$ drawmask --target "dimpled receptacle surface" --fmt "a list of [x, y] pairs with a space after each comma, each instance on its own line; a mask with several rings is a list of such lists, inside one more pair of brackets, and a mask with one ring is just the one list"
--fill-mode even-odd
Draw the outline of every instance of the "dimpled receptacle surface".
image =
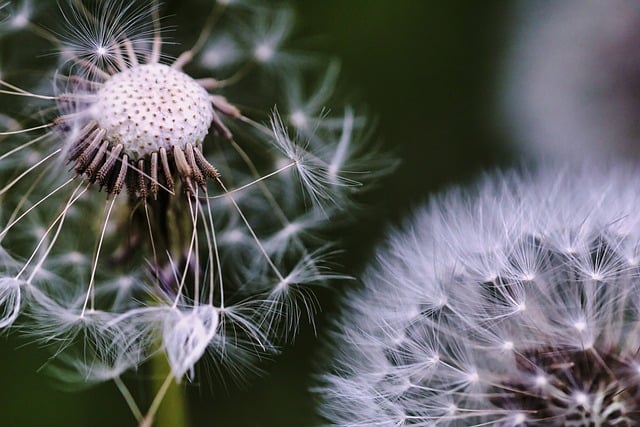
[[163, 64], [147, 64], [136, 66], [116, 74], [106, 81], [97, 93], [97, 99], [92, 108], [92, 115], [100, 127], [106, 130], [105, 139], [115, 145], [122, 144], [125, 152], [132, 160], [143, 158], [164, 147], [169, 152], [175, 145], [184, 150], [187, 144], [200, 145], [207, 134], [213, 118], [213, 108], [207, 91], [186, 74]]

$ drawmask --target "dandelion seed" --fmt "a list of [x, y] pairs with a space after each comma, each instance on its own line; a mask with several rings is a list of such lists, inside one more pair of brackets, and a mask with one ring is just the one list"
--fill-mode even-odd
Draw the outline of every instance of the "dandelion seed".
[[190, 312], [183, 313], [179, 310], [172, 310], [171, 314], [164, 319], [163, 340], [174, 377], [179, 379], [183, 377], [188, 370], [193, 377], [193, 367], [204, 353], [216, 334], [219, 323], [219, 310], [210, 305], [202, 305], [193, 308]]
[[256, 61], [264, 64], [275, 63], [284, 59], [277, 56], [285, 56], [286, 54], [280, 51], [280, 47], [290, 34], [293, 21], [293, 16], [291, 11], [287, 9], [282, 9], [271, 17], [256, 20], [249, 37], [247, 41], [253, 44], [253, 56]]
[[205, 48], [200, 61], [205, 67], [213, 69], [224, 69], [227, 67], [231, 67], [242, 62], [243, 58], [242, 48], [238, 45], [236, 40], [230, 37], [225, 37], [212, 40]]
[[[560, 168], [548, 165], [531, 174], [502, 174], [484, 179], [473, 192], [453, 191], [436, 199], [407, 222], [403, 230], [394, 231], [365, 275], [365, 289], [349, 293], [333, 337], [334, 361], [330, 372], [321, 375], [322, 414], [335, 425], [352, 426], [444, 425], [459, 426], [497, 425], [506, 426], [547, 425], [551, 426], [632, 425], [639, 423], [638, 330], [640, 322], [638, 266], [626, 262], [639, 245], [637, 227], [640, 202], [636, 189], [640, 182], [640, 171], [621, 164], [613, 168], [594, 164], [579, 168]], [[522, 277], [523, 266], [536, 266], [534, 277]], [[573, 236], [570, 252], [566, 236]]]

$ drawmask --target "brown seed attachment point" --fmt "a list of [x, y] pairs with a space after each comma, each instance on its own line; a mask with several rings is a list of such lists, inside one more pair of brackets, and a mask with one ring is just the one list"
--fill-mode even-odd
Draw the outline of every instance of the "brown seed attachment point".
[[[172, 193], [175, 189], [174, 174], [180, 178], [188, 195], [194, 195], [198, 187], [205, 188], [208, 178], [219, 178], [218, 170], [208, 162], [201, 151], [200, 146], [194, 146], [189, 143], [182, 149], [176, 146], [169, 152], [164, 148], [136, 160], [131, 159], [125, 152], [123, 144], [114, 144], [106, 139], [106, 130], [99, 127], [95, 121], [90, 121], [79, 132], [69, 134], [70, 141], [67, 159], [77, 174], [82, 176], [91, 183], [96, 183], [108, 193], [118, 195], [126, 185], [131, 197], [145, 199], [149, 197], [157, 199], [160, 188]], [[59, 120], [56, 124], [62, 132], [69, 132], [64, 120]]]
[[532, 349], [517, 355], [517, 363], [519, 371], [516, 375], [505, 375], [501, 383], [494, 385], [498, 389], [491, 401], [497, 406], [512, 411], [519, 409], [528, 415], [526, 425], [609, 426], [627, 426], [640, 425], [640, 387], [637, 380], [637, 361], [633, 355], [620, 355], [615, 348], [607, 349], [579, 349], [542, 347]]

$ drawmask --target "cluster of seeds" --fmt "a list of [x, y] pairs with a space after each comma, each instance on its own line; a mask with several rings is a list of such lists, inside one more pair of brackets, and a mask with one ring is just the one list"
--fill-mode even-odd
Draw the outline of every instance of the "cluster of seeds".
[[350, 426], [446, 425], [451, 426], [632, 426], [640, 423], [640, 271], [638, 263], [640, 204], [636, 189], [640, 182], [640, 170], [620, 166], [601, 174], [597, 168], [559, 168], [547, 165], [533, 175], [506, 174], [485, 179], [474, 192], [453, 191], [435, 200], [407, 223], [405, 231], [394, 233], [366, 274], [364, 291], [353, 291], [345, 302], [347, 309], [336, 331], [336, 360], [331, 373], [325, 375], [323, 414], [337, 425]]
[[[181, 71], [163, 64], [155, 63], [140, 65], [136, 63], [129, 69], [123, 60], [122, 70], [111, 75], [104, 71], [96, 73], [105, 81], [77, 86], [83, 90], [60, 95], [63, 109], [69, 109], [69, 102], [77, 111], [57, 119], [58, 128], [69, 135], [68, 161], [74, 162], [74, 170], [92, 183], [97, 183], [109, 193], [118, 194], [126, 185], [130, 195], [145, 198], [149, 195], [156, 199], [160, 188], [174, 192], [174, 173], [181, 178], [188, 193], [195, 194], [195, 186], [206, 186], [206, 178], [218, 178], [218, 172], [202, 155], [202, 144], [212, 125], [228, 138], [231, 136], [214, 109], [215, 101], [200, 84]], [[81, 81], [81, 77], [75, 75], [75, 82]]]

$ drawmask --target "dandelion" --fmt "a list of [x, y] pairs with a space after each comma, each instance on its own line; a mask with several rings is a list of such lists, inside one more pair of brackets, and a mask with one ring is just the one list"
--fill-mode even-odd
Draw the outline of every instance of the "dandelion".
[[[195, 41], [175, 56], [165, 53], [167, 37], [157, 2], [109, 2], [72, 0], [60, 6], [62, 29], [39, 23], [34, 16], [35, 4], [25, 1], [22, 8], [0, 6], [6, 15], [3, 24], [52, 44], [57, 56], [42, 59], [50, 87], [37, 83], [32, 90], [13, 70], [0, 80], [0, 95], [8, 101], [1, 117], [0, 194], [2, 200], [0, 245], [0, 328], [12, 327], [52, 347], [64, 366], [55, 370], [69, 380], [90, 383], [114, 379], [139, 422], [150, 423], [161, 394], [144, 417], [119, 377], [159, 353], [164, 353], [172, 371], [166, 381], [194, 378], [197, 362], [207, 353], [225, 365], [250, 363], [249, 355], [276, 351], [279, 342], [295, 331], [302, 312], [315, 306], [309, 286], [342, 277], [326, 268], [334, 249], [319, 236], [323, 227], [348, 207], [357, 182], [348, 176], [364, 121], [348, 106], [335, 117], [317, 117], [334, 125], [293, 136], [287, 107], [286, 94], [277, 93], [290, 73], [303, 85], [302, 61], [283, 50], [293, 22], [292, 11], [253, 2], [216, 2]], [[234, 61], [212, 60], [216, 40], [228, 40]], [[314, 97], [331, 102], [329, 96], [318, 94]], [[214, 69], [198, 72], [209, 63]], [[363, 172], [360, 164], [352, 172]]]
[[636, 118], [639, 107], [637, 43], [640, 38], [640, 9], [634, 1], [618, 0], [609, 2], [586, 1], [540, 2], [522, 2], [513, 12], [513, 39], [505, 63], [505, 72], [502, 106], [507, 125], [516, 143], [530, 153], [546, 156], [561, 156], [568, 160], [579, 158], [585, 153], [589, 156], [614, 156], [638, 158], [639, 150], [637, 141], [640, 130]]
[[457, 426], [532, 426], [634, 425], [640, 423], [638, 332], [640, 325], [638, 251], [640, 244], [637, 186], [640, 182], [640, 171], [623, 166], [608, 171], [595, 165], [572, 169], [547, 166], [529, 174], [507, 173], [485, 178], [473, 191], [454, 190], [436, 198], [391, 235], [364, 276], [364, 289], [348, 294], [343, 316], [336, 322], [332, 371], [321, 376], [322, 414], [335, 425], [352, 426], [448, 425]]

